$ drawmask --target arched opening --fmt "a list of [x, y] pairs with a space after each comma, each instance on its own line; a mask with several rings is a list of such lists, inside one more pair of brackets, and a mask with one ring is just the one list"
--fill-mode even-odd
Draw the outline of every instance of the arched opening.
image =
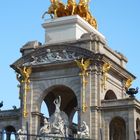
[[44, 124], [44, 118], [49, 118], [49, 114], [47, 105], [46, 104], [44, 100], [41, 105], [41, 114], [42, 114], [40, 122], [40, 126], [41, 128]]
[[78, 126], [78, 111], [76, 111], [73, 116], [72, 123], [72, 130], [71, 128], [73, 136], [77, 134]]
[[72, 122], [76, 124], [78, 124], [78, 111], [76, 111], [73, 117], [73, 118]]
[[117, 99], [116, 95], [112, 90], [108, 90], [105, 95], [105, 98], [103, 99], [108, 100], [112, 100]]
[[[45, 91], [43, 95], [44, 95], [43, 100], [41, 107], [41, 111], [44, 115], [46, 118], [50, 118], [54, 113], [56, 111], [56, 107], [54, 103], [54, 102], [60, 95], [61, 99], [60, 111], [65, 113], [67, 115], [69, 124], [69, 128], [73, 128], [74, 122], [73, 124], [73, 120], [76, 122], [77, 122], [78, 116], [77, 118], [78, 114], [76, 112], [76, 107], [78, 106], [77, 99], [77, 98], [74, 92], [69, 87], [62, 85], [58, 85], [51, 87], [46, 90]], [[41, 122], [40, 126], [44, 125], [42, 123]], [[43, 122], [44, 117], [41, 121], [42, 122]], [[44, 113], [43, 112], [44, 111], [46, 110], [46, 114], [45, 111]], [[72, 118], [76, 118], [74, 119]]]
[[5, 128], [3, 132], [4, 132], [3, 135], [4, 133], [3, 138], [5, 140], [12, 140], [10, 139], [15, 140], [16, 138], [16, 134], [15, 136], [16, 131], [14, 127], [12, 126], [9, 126], [5, 127]]
[[46, 95], [44, 98], [44, 102], [46, 105], [48, 109], [49, 116], [51, 116], [55, 111], [55, 107], [54, 100], [59, 96], [61, 96], [61, 103], [60, 110], [65, 112], [68, 116], [70, 119], [71, 115], [71, 114], [73, 111], [77, 106], [77, 99], [75, 94], [74, 93], [70, 88], [63, 85], [58, 85], [51, 87], [45, 91], [45, 95]]
[[126, 126], [125, 122], [122, 118], [118, 117], [116, 117], [113, 119], [112, 120], [110, 123], [109, 129], [110, 135], [110, 140], [126, 140]]
[[45, 116], [43, 117], [49, 118], [49, 114], [48, 109], [45, 102], [43, 100], [41, 107], [41, 113]]
[[138, 118], [137, 117], [136, 124], [136, 140], [140, 140], [140, 119]]

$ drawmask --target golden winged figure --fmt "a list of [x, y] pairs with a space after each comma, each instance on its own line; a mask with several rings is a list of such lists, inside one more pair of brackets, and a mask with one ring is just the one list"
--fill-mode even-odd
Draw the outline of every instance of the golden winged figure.
[[128, 89], [132, 84], [133, 80], [130, 78], [128, 79], [127, 80], [125, 84], [125, 89]]
[[21, 83], [22, 82], [25, 82], [30, 83], [30, 79], [29, 78], [32, 72], [32, 71], [31, 67], [23, 67], [23, 69], [19, 67], [17, 68], [19, 69], [22, 79]]
[[108, 72], [111, 67], [111, 64], [109, 63], [105, 63], [103, 66], [103, 70], [102, 68], [103, 73], [104, 73]]
[[88, 69], [90, 65], [91, 64], [90, 59], [84, 60], [82, 57], [81, 61], [75, 60], [75, 61], [80, 69], [81, 69], [82, 73], [86, 74], [86, 72]]

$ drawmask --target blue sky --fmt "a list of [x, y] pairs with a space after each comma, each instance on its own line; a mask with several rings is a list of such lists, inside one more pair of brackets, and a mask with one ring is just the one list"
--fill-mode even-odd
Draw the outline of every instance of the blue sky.
[[[4, 101], [4, 105], [3, 109], [11, 109], [13, 105], [19, 106], [18, 92], [16, 76], [15, 72], [8, 66], [11, 64], [21, 56], [19, 51], [22, 46], [28, 41], [37, 40], [44, 43], [44, 30], [40, 25], [44, 22], [41, 18], [42, 14], [46, 11], [50, 3], [49, 0], [25, 0], [21, 1], [17, 0], [11, 1], [13, 0], [1, 0], [0, 5], [0, 65], [0, 72], [1, 76], [0, 81], [0, 101], [2, 100]], [[100, 32], [105, 35], [106, 39], [108, 43], [109, 47], [120, 52], [124, 54], [128, 59], [127, 69], [137, 77], [133, 85], [134, 87], [139, 86], [140, 80], [140, 52], [140, 20], [140, 0], [91, 0], [90, 5], [90, 9], [92, 13], [97, 20]], [[136, 96], [140, 99], [139, 95]]]

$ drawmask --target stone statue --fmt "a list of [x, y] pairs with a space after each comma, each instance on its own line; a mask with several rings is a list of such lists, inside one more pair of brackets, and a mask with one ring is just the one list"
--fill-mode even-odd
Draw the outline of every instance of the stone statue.
[[52, 124], [51, 128], [52, 127], [51, 129], [53, 134], [58, 134], [62, 137], [66, 136], [65, 135], [64, 124], [64, 122], [62, 118], [58, 118], [57, 121], [56, 121], [53, 123]]
[[53, 53], [52, 53], [50, 49], [45, 50], [47, 51], [47, 62], [49, 60], [51, 62], [56, 61], [56, 60]]
[[68, 117], [64, 112], [60, 110], [61, 102], [61, 96], [57, 96], [59, 97], [57, 98], [52, 102], [55, 104], [55, 109], [54, 113], [50, 116], [49, 121], [46, 119], [44, 119], [44, 125], [40, 130], [40, 135], [43, 136], [59, 137], [63, 137], [67, 136], [68, 138], [68, 125], [69, 125], [68, 121]]
[[60, 113], [60, 108], [61, 102], [61, 98], [62, 97], [58, 96], [59, 97], [54, 100], [55, 108], [55, 113]]
[[81, 138], [89, 138], [89, 128], [86, 123], [84, 120], [80, 128], [80, 131], [78, 131], [78, 136]]
[[25, 128], [26, 127], [23, 127], [17, 131], [18, 136], [17, 134], [17, 140], [27, 140], [27, 132]]
[[48, 121], [45, 117], [44, 121], [44, 125], [40, 130], [40, 135], [43, 135], [44, 136], [50, 133], [50, 122], [48, 122]]
[[64, 59], [60, 56], [59, 52], [56, 52], [56, 58], [55, 56], [56, 61], [59, 60], [60, 61]]

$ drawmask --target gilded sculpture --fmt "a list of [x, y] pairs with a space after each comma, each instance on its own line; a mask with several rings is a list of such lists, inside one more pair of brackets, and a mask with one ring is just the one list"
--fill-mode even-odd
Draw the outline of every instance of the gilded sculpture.
[[97, 23], [95, 18], [93, 17], [92, 16], [89, 10], [89, 0], [80, 0], [78, 5], [77, 6], [77, 14], [80, 16], [95, 28], [97, 29]]
[[67, 1], [66, 10], [67, 16], [71, 15], [75, 15], [77, 11], [77, 5], [76, 0], [69, 0]]
[[[42, 18], [44, 18], [46, 14], [50, 14], [52, 18], [54, 18], [66, 16], [65, 5], [64, 6], [63, 2], [60, 1], [62, 0], [50, 0], [51, 4], [49, 8], [48, 7], [48, 11], [47, 11], [43, 14]], [[55, 17], [52, 16], [53, 14], [54, 16]]]
[[88, 72], [87, 71], [90, 65], [91, 64], [90, 59], [84, 60], [83, 57], [80, 61], [76, 60], [75, 60], [77, 64], [81, 71], [81, 75], [87, 75], [88, 77]]
[[131, 86], [133, 81], [132, 78], [128, 78], [125, 83], [125, 89], [128, 90], [130, 86]]
[[31, 72], [32, 72], [31, 67], [24, 67], [22, 68], [18, 67], [18, 68], [20, 72], [20, 76], [18, 73], [17, 76], [18, 81], [22, 82], [23, 84], [23, 82], [28, 83], [30, 83], [30, 79], [29, 79]]
[[106, 84], [107, 78], [107, 74], [111, 67], [111, 65], [108, 61], [106, 64], [105, 62], [102, 68], [103, 77], [102, 81], [102, 85], [106, 91]]
[[32, 68], [30, 67], [24, 67], [22, 68], [18, 67], [19, 73], [18, 75], [17, 73], [17, 79], [19, 82], [24, 84], [24, 95], [23, 100], [24, 104], [23, 111], [23, 117], [26, 118], [28, 114], [27, 111], [27, 93], [30, 89], [30, 76], [32, 72]]
[[82, 109], [83, 113], [86, 112], [87, 108], [86, 99], [85, 100], [86, 96], [86, 83], [87, 85], [86, 77], [87, 77], [89, 73], [88, 70], [91, 64], [91, 63], [90, 59], [88, 59], [84, 60], [83, 58], [79, 61], [80, 60], [75, 60], [75, 61], [77, 65], [80, 69], [81, 73], [80, 71], [80, 75], [82, 78], [82, 84], [83, 88], [82, 95]]
[[[51, 4], [47, 11], [43, 14], [42, 18], [44, 18], [46, 14], [52, 15], [51, 16], [51, 18], [54, 18], [67, 16], [74, 15], [78, 15], [84, 19], [86, 21], [92, 26], [96, 29], [97, 29], [97, 24], [96, 20], [91, 14], [89, 10], [89, 0], [80, 0], [78, 4], [77, 5], [76, 0], [68, 0], [66, 5], [60, 0], [50, 0]], [[55, 16], [52, 16], [53, 15]]]

